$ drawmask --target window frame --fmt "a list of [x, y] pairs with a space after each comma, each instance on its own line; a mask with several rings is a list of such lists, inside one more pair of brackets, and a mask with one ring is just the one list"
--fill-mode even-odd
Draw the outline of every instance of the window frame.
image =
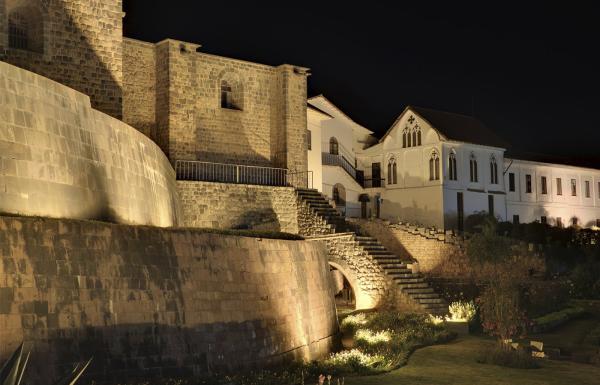
[[556, 184], [557, 190], [556, 195], [558, 196], [562, 196], [562, 178], [556, 178]]
[[532, 175], [530, 174], [526, 174], [525, 177], [525, 193], [530, 194], [532, 193]]
[[541, 194], [543, 195], [547, 195], [547, 178], [546, 176], [542, 176], [540, 177], [541, 189]]
[[509, 192], [515, 192], [515, 173], [509, 173]]
[[577, 180], [573, 178], [571, 178], [571, 196], [577, 196]]

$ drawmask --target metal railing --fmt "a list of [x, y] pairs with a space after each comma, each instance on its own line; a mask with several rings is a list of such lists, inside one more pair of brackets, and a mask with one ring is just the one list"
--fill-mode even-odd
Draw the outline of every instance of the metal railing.
[[366, 188], [376, 188], [385, 187], [385, 179], [364, 179], [363, 187]]
[[335, 154], [331, 154], [327, 152], [322, 152], [322, 161], [323, 165], [327, 165], [338, 166], [344, 169], [353, 179], [357, 179], [356, 169], [354, 167], [344, 156]]
[[312, 171], [296, 172], [289, 172], [284, 168], [279, 168], [208, 162], [198, 161], [175, 160], [175, 168], [177, 180], [192, 181], [203, 181], [238, 184], [247, 184], [273, 186], [284, 186], [305, 187], [312, 188], [313, 184]]

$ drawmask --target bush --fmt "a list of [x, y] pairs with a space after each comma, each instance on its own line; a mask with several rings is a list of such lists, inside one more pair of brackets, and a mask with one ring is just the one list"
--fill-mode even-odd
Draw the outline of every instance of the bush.
[[450, 319], [453, 320], [463, 320], [469, 322], [475, 318], [476, 312], [475, 304], [471, 301], [457, 301], [453, 302], [449, 305]]
[[596, 262], [588, 262], [576, 266], [573, 270], [570, 276], [570, 280], [572, 284], [574, 297], [578, 298], [593, 299], [600, 298], [600, 263]]
[[508, 238], [497, 235], [496, 230], [497, 222], [492, 218], [488, 217], [481, 226], [481, 231], [473, 235], [466, 243], [466, 253], [470, 260], [475, 263], [492, 262], [501, 262], [507, 260], [511, 253], [512, 242]]
[[557, 312], [553, 312], [537, 318], [533, 319], [533, 330], [536, 332], [545, 332], [553, 329], [572, 319], [576, 318], [584, 314], [585, 310], [580, 307], [569, 307]]
[[531, 317], [536, 317], [565, 308], [571, 297], [571, 287], [568, 281], [564, 280], [549, 280], [547, 281], [535, 281], [529, 282], [526, 286], [524, 294], [524, 306]]
[[534, 369], [540, 367], [539, 363], [533, 358], [531, 356], [529, 352], [525, 350], [513, 350], [511, 347], [498, 343], [493, 348], [482, 351], [480, 356], [477, 360], [477, 362], [485, 364], [492, 364], [511, 368], [526, 369]]
[[489, 283], [478, 300], [483, 329], [488, 333], [497, 337], [502, 340], [510, 339], [514, 336], [525, 333], [527, 329], [527, 320], [523, 310], [520, 289], [518, 285], [512, 278], [511, 272], [508, 266], [497, 266], [497, 274]]
[[332, 356], [324, 362], [326, 372], [335, 374], [346, 373], [373, 374], [394, 369], [404, 364], [410, 353], [419, 347], [447, 341], [454, 337], [454, 334], [447, 331], [443, 325], [434, 324], [428, 315], [420, 314], [403, 314], [391, 311], [372, 313], [361, 313], [348, 316], [341, 321], [341, 329], [346, 333], [352, 332], [358, 351], [351, 353], [343, 352]]

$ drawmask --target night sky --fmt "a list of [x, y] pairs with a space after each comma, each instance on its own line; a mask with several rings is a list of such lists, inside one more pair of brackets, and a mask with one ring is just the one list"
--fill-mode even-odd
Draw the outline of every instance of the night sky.
[[600, 121], [596, 117], [600, 101], [600, 11], [590, 7], [582, 7], [575, 2], [563, 2], [559, 5], [492, 2], [459, 5], [453, 1], [436, 3], [399, 1], [389, 6], [376, 1], [360, 2], [361, 6], [343, 2], [280, 2], [276, 5], [251, 1], [124, 0], [126, 36], [152, 42], [170, 38], [202, 44], [200, 51], [273, 65], [288, 63], [312, 68], [309, 80], [309, 96], [323, 94], [359, 123], [381, 135], [408, 104], [476, 116], [519, 150], [567, 157], [571, 162], [600, 167]]

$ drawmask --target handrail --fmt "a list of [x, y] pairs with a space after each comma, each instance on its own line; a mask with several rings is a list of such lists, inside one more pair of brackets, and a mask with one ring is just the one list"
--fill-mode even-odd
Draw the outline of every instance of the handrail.
[[279, 186], [307, 187], [312, 188], [313, 184], [313, 180], [312, 171], [291, 172], [287, 169], [283, 168], [256, 166], [198, 161], [176, 160], [175, 165], [176, 176], [177, 180], [196, 181], [204, 181], [225, 183]]

